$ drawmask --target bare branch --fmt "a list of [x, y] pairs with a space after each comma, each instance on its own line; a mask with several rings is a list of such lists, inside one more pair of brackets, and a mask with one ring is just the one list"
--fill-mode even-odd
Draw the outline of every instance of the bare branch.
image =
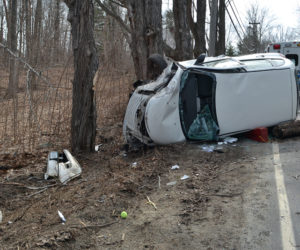
[[115, 18], [115, 19], [121, 26], [123, 28], [129, 33], [131, 33], [130, 29], [129, 28], [122, 19], [119, 15], [112, 10], [110, 9], [106, 6], [99, 0], [95, 0], [102, 9], [109, 15], [114, 18]]
[[123, 8], [126, 8], [125, 5], [120, 2], [118, 2], [114, 0], [108, 0], [111, 2]]

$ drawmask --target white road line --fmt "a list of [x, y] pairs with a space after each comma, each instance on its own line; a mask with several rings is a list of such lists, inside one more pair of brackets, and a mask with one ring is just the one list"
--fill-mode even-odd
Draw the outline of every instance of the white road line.
[[277, 190], [277, 195], [279, 207], [280, 219], [281, 230], [282, 244], [282, 249], [285, 250], [296, 249], [295, 239], [291, 217], [289, 204], [288, 200], [285, 186], [283, 172], [280, 157], [279, 151], [279, 147], [277, 142], [275, 142], [271, 145], [273, 145], [273, 160], [275, 173], [275, 177]]

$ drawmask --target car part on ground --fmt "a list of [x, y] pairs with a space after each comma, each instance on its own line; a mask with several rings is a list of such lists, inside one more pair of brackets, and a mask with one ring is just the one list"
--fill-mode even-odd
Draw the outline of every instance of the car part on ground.
[[50, 152], [48, 156], [47, 170], [44, 176], [46, 180], [50, 177], [59, 177], [59, 180], [64, 184], [77, 177], [80, 176], [80, 175], [82, 171], [80, 166], [76, 159], [75, 159], [69, 151], [65, 149], [62, 154], [55, 151]]

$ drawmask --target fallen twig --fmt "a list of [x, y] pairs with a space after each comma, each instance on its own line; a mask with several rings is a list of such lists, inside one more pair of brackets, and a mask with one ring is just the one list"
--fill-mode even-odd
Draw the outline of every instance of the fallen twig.
[[155, 203], [151, 201], [149, 197], [147, 196], [148, 203], [147, 201], [147, 203], [151, 205], [155, 208], [156, 211], [157, 209], [157, 207]]
[[94, 227], [98, 228], [102, 228], [112, 225], [116, 223], [118, 223], [118, 221], [113, 221], [115, 222], [105, 223], [107, 224], [95, 225], [85, 225], [83, 222], [84, 226], [82, 225], [70, 225], [71, 228], [83, 228], [81, 227], [88, 228], [96, 228]]
[[231, 193], [227, 194], [205, 194], [208, 196], [212, 196], [225, 197], [229, 197], [229, 198], [242, 195], [243, 193], [244, 192], [241, 192], [237, 193], [233, 193], [229, 194]]
[[34, 193], [27, 196], [25, 197], [27, 198], [31, 197], [35, 195], [43, 192], [47, 190], [49, 188], [45, 188], [43, 189], [38, 191]]
[[39, 187], [31, 186], [27, 186], [21, 183], [11, 182], [0, 182], [0, 185], [13, 185], [23, 187], [28, 189], [35, 190], [43, 189], [56, 186], [58, 185], [58, 183], [50, 185]]

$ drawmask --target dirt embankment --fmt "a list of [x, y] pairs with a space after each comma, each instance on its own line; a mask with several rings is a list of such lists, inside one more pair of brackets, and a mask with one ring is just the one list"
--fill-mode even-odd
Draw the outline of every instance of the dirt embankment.
[[[136, 153], [129, 153], [125, 156], [121, 150], [120, 137], [110, 138], [99, 136], [98, 140], [102, 145], [97, 153], [76, 156], [83, 169], [82, 176], [62, 186], [56, 179], [46, 181], [43, 178], [46, 162], [47, 152], [30, 155], [26, 154], [13, 156], [1, 155], [1, 165], [17, 169], [3, 170], [0, 176], [0, 209], [3, 214], [3, 221], [0, 225], [0, 249], [134, 249], [193, 249], [238, 248], [239, 244], [238, 232], [243, 225], [242, 194], [249, 178], [243, 162], [246, 158], [241, 148], [228, 146], [224, 153], [207, 153], [202, 151], [201, 145], [193, 144], [183, 144], [161, 147], [157, 147]], [[57, 213], [59, 209], [68, 221], [63, 225]], [[119, 213], [124, 210], [128, 212], [128, 219], [121, 219]], [[180, 169], [170, 170], [175, 163], [179, 165]], [[184, 175], [190, 176], [185, 180], [179, 179]], [[175, 181], [175, 185], [166, 185]]]

